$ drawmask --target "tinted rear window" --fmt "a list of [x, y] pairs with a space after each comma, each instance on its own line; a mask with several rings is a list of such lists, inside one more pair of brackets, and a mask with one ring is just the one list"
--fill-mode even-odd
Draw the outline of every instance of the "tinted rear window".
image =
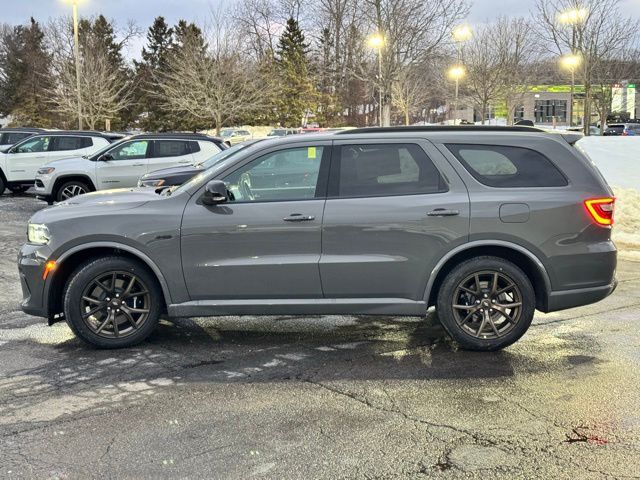
[[190, 153], [189, 143], [188, 141], [174, 140], [156, 140], [154, 146], [153, 157], [157, 158], [181, 156], [186, 155]]
[[54, 142], [53, 151], [64, 151], [75, 150], [89, 147], [93, 145], [92, 139], [89, 137], [61, 136], [57, 136], [59, 137], [54, 137]]
[[[332, 181], [339, 197], [384, 196], [434, 193], [446, 191], [447, 187], [439, 172], [422, 148], [414, 144], [362, 144], [358, 145], [345, 145], [338, 147], [337, 166], [332, 168], [332, 176], [338, 176]], [[337, 194], [333, 191], [332, 196]]]
[[557, 167], [547, 158], [538, 152], [527, 148], [504, 146], [475, 145], [448, 144], [447, 147], [475, 179], [488, 186], [502, 188], [525, 187], [558, 187], [568, 185], [567, 180]]
[[13, 132], [6, 133], [0, 134], [0, 144], [14, 144], [23, 139], [33, 135], [32, 133]]

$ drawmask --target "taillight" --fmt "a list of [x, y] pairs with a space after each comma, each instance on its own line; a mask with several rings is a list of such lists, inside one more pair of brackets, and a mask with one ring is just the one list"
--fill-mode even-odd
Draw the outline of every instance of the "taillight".
[[613, 225], [614, 219], [613, 217], [614, 213], [615, 198], [609, 197], [604, 197], [602, 198], [596, 198], [585, 200], [584, 204], [591, 217], [598, 225], [607, 226]]

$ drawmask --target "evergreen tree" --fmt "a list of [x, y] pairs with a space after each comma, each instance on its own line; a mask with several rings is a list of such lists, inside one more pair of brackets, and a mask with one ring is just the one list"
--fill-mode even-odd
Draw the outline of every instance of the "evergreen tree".
[[285, 30], [279, 40], [276, 55], [276, 62], [280, 84], [278, 98], [276, 105], [280, 123], [284, 126], [293, 127], [300, 126], [305, 120], [308, 112], [314, 112], [317, 94], [311, 79], [309, 60], [307, 58], [309, 46], [297, 21], [293, 18], [289, 18]]
[[135, 62], [137, 82], [137, 110], [141, 117], [141, 127], [146, 130], [153, 131], [164, 131], [173, 129], [175, 123], [170, 115], [165, 112], [158, 97], [154, 95], [155, 81], [159, 74], [166, 71], [170, 53], [174, 45], [174, 29], [169, 27], [163, 16], [157, 16], [147, 33], [147, 42], [141, 51], [142, 62]]
[[14, 116], [14, 123], [26, 125], [41, 126], [51, 126], [53, 122], [52, 114], [46, 103], [47, 96], [52, 89], [51, 72], [51, 58], [45, 48], [44, 41], [44, 34], [38, 22], [31, 18], [28, 26], [16, 26], [5, 38], [3, 50], [0, 54], [0, 104], [0, 114]]

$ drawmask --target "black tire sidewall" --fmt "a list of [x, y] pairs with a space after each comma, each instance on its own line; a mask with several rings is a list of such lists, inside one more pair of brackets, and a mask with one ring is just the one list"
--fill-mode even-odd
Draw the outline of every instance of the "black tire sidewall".
[[[481, 351], [492, 351], [504, 348], [519, 340], [527, 331], [532, 321], [535, 311], [535, 292], [530, 280], [522, 270], [510, 261], [498, 257], [482, 256], [465, 261], [453, 268], [445, 278], [439, 290], [437, 298], [437, 312], [439, 320], [447, 332], [465, 349]], [[503, 337], [491, 339], [482, 339], [473, 337], [459, 327], [455, 319], [452, 306], [452, 300], [458, 284], [470, 275], [481, 270], [494, 270], [502, 272], [511, 278], [519, 288], [522, 296], [522, 310], [520, 318], [517, 324], [508, 334]]]
[[2, 175], [0, 175], [0, 195], [2, 195], [6, 189], [6, 183]]
[[60, 198], [60, 196], [62, 192], [67, 186], [74, 185], [82, 186], [87, 194], [90, 190], [89, 187], [86, 183], [81, 181], [71, 180], [72, 181], [67, 181], [63, 183], [56, 189], [55, 194], [55, 200], [58, 202], [64, 201], [65, 199]]
[[[64, 296], [64, 307], [65, 319], [74, 333], [83, 341], [98, 348], [109, 349], [129, 347], [144, 341], [154, 330], [158, 323], [163, 304], [162, 293], [155, 277], [143, 263], [127, 257], [109, 256], [91, 260], [79, 266], [71, 276], [66, 286]], [[134, 333], [124, 338], [104, 338], [92, 332], [82, 319], [79, 306], [83, 292], [89, 282], [99, 275], [114, 270], [131, 272], [140, 278], [145, 284], [150, 294], [150, 309], [149, 316], [143, 325]]]

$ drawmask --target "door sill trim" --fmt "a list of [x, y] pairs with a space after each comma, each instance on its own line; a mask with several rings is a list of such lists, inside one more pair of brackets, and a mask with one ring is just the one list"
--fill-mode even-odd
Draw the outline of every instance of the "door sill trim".
[[426, 302], [399, 298], [350, 298], [328, 299], [322, 298], [320, 299], [295, 299], [205, 300], [193, 301], [169, 305], [168, 310], [169, 317], [178, 317], [215, 316], [230, 315], [321, 315], [344, 314], [383, 315], [424, 316], [427, 310]]

